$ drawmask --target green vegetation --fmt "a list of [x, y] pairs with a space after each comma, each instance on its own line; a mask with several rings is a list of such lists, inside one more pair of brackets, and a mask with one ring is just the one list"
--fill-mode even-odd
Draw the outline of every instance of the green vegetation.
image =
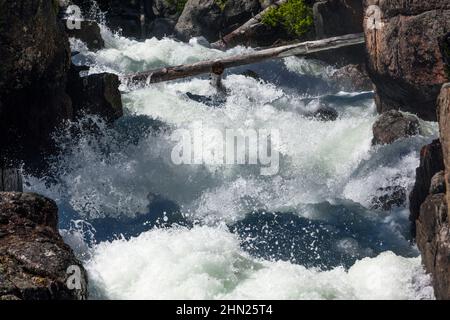
[[222, 10], [220, 11], [224, 11], [225, 9], [226, 3], [227, 5], [227, 0], [215, 0], [215, 2], [219, 7]]
[[175, 7], [178, 14], [181, 14], [184, 9], [185, 6], [188, 0], [166, 0], [169, 5]]
[[270, 9], [262, 18], [262, 23], [263, 23], [272, 27], [282, 26], [288, 33], [298, 36], [303, 35], [308, 32], [313, 24], [313, 15], [312, 8], [305, 3], [304, 0], [290, 0], [276, 8]]

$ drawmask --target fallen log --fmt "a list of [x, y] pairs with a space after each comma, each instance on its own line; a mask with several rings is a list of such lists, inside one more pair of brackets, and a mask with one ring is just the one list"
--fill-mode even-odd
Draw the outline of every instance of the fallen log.
[[148, 71], [131, 74], [124, 77], [125, 80], [138, 83], [143, 82], [150, 84], [173, 80], [210, 73], [215, 73], [214, 70], [219, 69], [224, 69], [260, 62], [271, 59], [278, 59], [296, 55], [306, 55], [317, 52], [360, 44], [365, 42], [364, 33], [347, 35], [325, 39], [294, 44], [266, 49], [246, 54], [199, 62], [191, 64], [160, 68]]
[[254, 27], [260, 24], [265, 14], [269, 11], [282, 5], [289, 0], [280, 0], [272, 4], [255, 16], [239, 27], [235, 30], [225, 36], [220, 40], [210, 45], [214, 48], [224, 50], [235, 46], [242, 43], [248, 33], [251, 32]]

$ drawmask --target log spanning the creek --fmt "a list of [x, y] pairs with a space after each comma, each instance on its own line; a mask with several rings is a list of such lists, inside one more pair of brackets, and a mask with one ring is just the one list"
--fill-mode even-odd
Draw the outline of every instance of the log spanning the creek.
[[124, 76], [125, 80], [137, 83], [145, 82], [147, 84], [156, 83], [211, 73], [216, 74], [218, 70], [223, 70], [229, 68], [256, 63], [271, 59], [277, 59], [299, 55], [307, 55], [312, 53], [360, 44], [365, 42], [364, 34], [360, 33], [341, 36], [325, 39], [281, 46], [261, 50], [251, 53], [198, 62], [196, 63], [156, 69], [132, 74]]

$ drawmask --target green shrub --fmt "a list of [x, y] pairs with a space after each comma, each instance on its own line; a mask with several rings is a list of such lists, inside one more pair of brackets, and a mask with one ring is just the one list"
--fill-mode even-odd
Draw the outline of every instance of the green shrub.
[[274, 27], [280, 26], [287, 30], [291, 34], [298, 36], [303, 35], [308, 32], [313, 24], [313, 15], [312, 8], [305, 4], [304, 0], [289, 0], [277, 8], [270, 9], [262, 18], [262, 23]]
[[181, 14], [184, 9], [185, 6], [188, 0], [166, 0], [168, 4], [175, 7], [178, 14]]
[[225, 7], [227, 3], [227, 0], [215, 0], [215, 2], [219, 7], [222, 10], [220, 11], [224, 11]]

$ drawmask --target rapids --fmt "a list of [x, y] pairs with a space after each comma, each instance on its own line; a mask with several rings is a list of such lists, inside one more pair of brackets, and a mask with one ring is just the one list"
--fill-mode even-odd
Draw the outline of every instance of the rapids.
[[[402, 140], [388, 146], [371, 146], [372, 126], [377, 116], [371, 92], [334, 92], [328, 78], [334, 68], [315, 61], [292, 57], [282, 60], [269, 62], [228, 70], [224, 82], [229, 92], [227, 100], [221, 108], [213, 108], [188, 98], [187, 92], [206, 96], [215, 93], [207, 78], [201, 77], [140, 87], [122, 81], [121, 89], [126, 115], [110, 127], [96, 117], [87, 117], [54, 135], [62, 152], [51, 160], [51, 167], [46, 178], [26, 176], [27, 190], [44, 194], [56, 200], [60, 210], [60, 228], [66, 239], [83, 261], [89, 273], [92, 298], [129, 299], [433, 299], [433, 292], [429, 278], [422, 269], [418, 251], [410, 242], [407, 204], [388, 213], [372, 209], [372, 199], [383, 194], [382, 189], [393, 184], [411, 190], [419, 160], [419, 148], [437, 136], [437, 125], [423, 122], [423, 135]], [[190, 129], [198, 122], [217, 130], [275, 129], [280, 132], [280, 143], [275, 147], [280, 156], [279, 171], [273, 176], [260, 175], [260, 165], [174, 165], [170, 156], [175, 145], [174, 134], [179, 129]], [[71, 39], [72, 49], [80, 52], [72, 60], [91, 66], [90, 73], [111, 72], [120, 75], [165, 66], [193, 62], [252, 50], [240, 47], [224, 52], [202, 47], [196, 39], [184, 44], [171, 39], [137, 41], [122, 37], [101, 27], [107, 48], [91, 53], [81, 41]], [[337, 121], [326, 122], [305, 117], [305, 113], [316, 109], [325, 103], [339, 112]], [[95, 123], [99, 128], [94, 132], [87, 129], [86, 123]], [[248, 69], [259, 77], [249, 76]]]

